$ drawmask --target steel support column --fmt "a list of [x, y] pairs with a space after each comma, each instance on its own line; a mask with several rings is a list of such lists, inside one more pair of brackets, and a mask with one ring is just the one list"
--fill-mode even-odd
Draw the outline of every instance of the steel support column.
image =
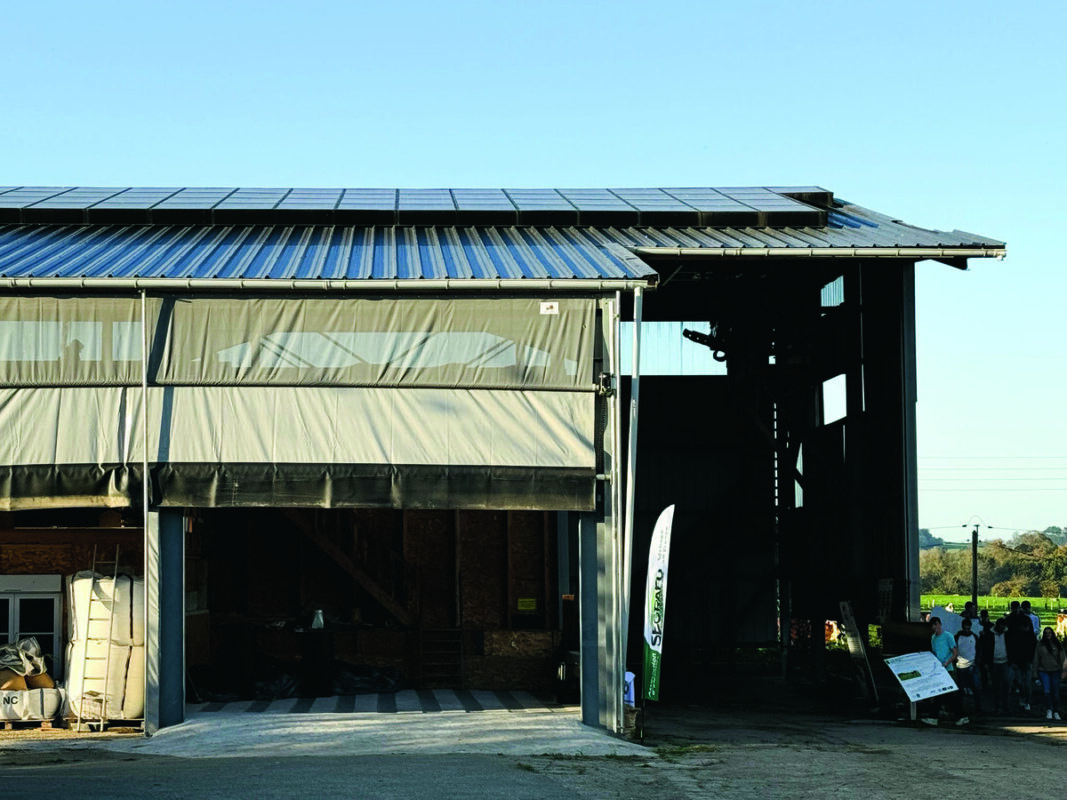
[[184, 720], [185, 689], [184, 645], [184, 516], [180, 509], [150, 510], [145, 521], [146, 601], [147, 607], [145, 631], [146, 676], [145, 730], [150, 735], [165, 727], [176, 725]]
[[[597, 428], [599, 458], [598, 471], [602, 477], [596, 487], [596, 512], [580, 514], [579, 590], [580, 594], [581, 662], [581, 702], [583, 723], [621, 733], [623, 725], [623, 700], [622, 695], [625, 663], [622, 651], [622, 615], [621, 610], [623, 559], [621, 528], [621, 484], [619, 391], [617, 386], [598, 399]], [[598, 372], [614, 376], [617, 370], [617, 303], [604, 298], [598, 316]]]

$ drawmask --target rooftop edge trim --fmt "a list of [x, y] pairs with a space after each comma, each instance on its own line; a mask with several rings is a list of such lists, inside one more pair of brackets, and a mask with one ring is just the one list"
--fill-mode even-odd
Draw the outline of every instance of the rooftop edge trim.
[[105, 278], [0, 278], [0, 289], [38, 289], [45, 290], [68, 289], [191, 291], [222, 291], [243, 290], [327, 292], [332, 291], [389, 292], [430, 292], [491, 289], [521, 292], [610, 292], [654, 289], [658, 281], [658, 275], [643, 280], [630, 278], [578, 279], [565, 278], [537, 279], [345, 279], [338, 280], [282, 279], [228, 279], [206, 278], [195, 279], [139, 278], [121, 279]]

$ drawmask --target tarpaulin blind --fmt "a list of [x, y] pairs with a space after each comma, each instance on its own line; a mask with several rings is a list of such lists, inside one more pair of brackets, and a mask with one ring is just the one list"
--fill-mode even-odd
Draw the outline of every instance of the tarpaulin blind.
[[141, 385], [141, 306], [138, 298], [26, 296], [0, 296], [0, 386], [88, 386]]
[[445, 386], [565, 389], [588, 389], [592, 383], [591, 369], [594, 304], [589, 299], [488, 298], [225, 298], [167, 299], [163, 304], [156, 331], [167, 343], [155, 380], [160, 384], [410, 386]]
[[[171, 297], [149, 298], [149, 383], [159, 385], [444, 386], [588, 390], [592, 384], [593, 300], [569, 298], [386, 298]], [[137, 298], [5, 297], [0, 298], [0, 386], [88, 385], [141, 385], [140, 304]]]
[[595, 406], [593, 350], [596, 302], [593, 298], [172, 297], [149, 298], [149, 348], [147, 412], [141, 392], [140, 302], [124, 298], [7, 297], [0, 302], [0, 320], [14, 336], [0, 347], [0, 425], [17, 433], [0, 443], [0, 508], [79, 504], [118, 505], [140, 492], [145, 416], [154, 503], [161, 505], [365, 505], [411, 507], [584, 509], [592, 506], [595, 475]]

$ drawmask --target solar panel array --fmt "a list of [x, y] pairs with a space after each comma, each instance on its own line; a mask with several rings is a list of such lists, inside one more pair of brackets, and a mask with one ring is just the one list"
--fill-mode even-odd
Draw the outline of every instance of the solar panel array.
[[382, 189], [214, 188], [0, 187], [0, 222], [25, 223], [230, 224], [474, 225], [713, 226], [742, 226], [796, 227], [825, 225], [833, 194], [818, 187], [780, 187], [568, 189]]

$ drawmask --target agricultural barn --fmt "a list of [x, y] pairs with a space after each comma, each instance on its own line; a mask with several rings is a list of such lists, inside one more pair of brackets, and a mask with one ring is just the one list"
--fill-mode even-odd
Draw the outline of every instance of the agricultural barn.
[[643, 587], [652, 526], [663, 507], [676, 506], [661, 696], [684, 694], [691, 669], [746, 644], [789, 647], [797, 621], [837, 618], [839, 601], [851, 600], [858, 622], [918, 619], [914, 287], [916, 261], [931, 259], [962, 269], [970, 258], [1004, 255], [1004, 244], [969, 233], [924, 230], [849, 203], [820, 188], [419, 190], [1, 188], [0, 197], [0, 598], [0, 635], [38, 637], [59, 680], [86, 665], [65, 663], [74, 634], [68, 576], [92, 570], [143, 579], [144, 721], [147, 732], [182, 721], [187, 690], [249, 696], [269, 665], [288, 664], [327, 693], [341, 665], [412, 688], [548, 689], [570, 651], [578, 652], [582, 719], [592, 725], [621, 730], [623, 672], [641, 664]]

